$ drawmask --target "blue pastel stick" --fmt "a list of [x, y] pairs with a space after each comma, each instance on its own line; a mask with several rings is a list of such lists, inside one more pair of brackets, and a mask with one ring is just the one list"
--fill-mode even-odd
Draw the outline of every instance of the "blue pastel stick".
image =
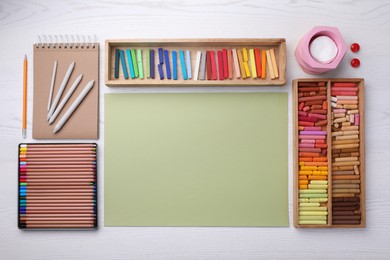
[[128, 49], [126, 50], [128, 61], [130, 73], [131, 78], [133, 79], [135, 78], [135, 74], [133, 66], [132, 57], [130, 49]]
[[178, 79], [177, 66], [177, 51], [173, 50], [172, 52], [172, 56], [173, 70], [173, 79], [176, 80]]
[[119, 78], [119, 61], [120, 57], [119, 59], [120, 54], [118, 53], [120, 53], [119, 49], [115, 49], [115, 63], [114, 74], [115, 78]]
[[159, 62], [159, 64], [163, 64], [164, 63], [163, 54], [163, 49], [162, 48], [158, 48]]
[[125, 55], [123, 50], [120, 50], [120, 57], [122, 68], [124, 75], [125, 79], [128, 79], [129, 77], [126, 64], [125, 59]]
[[155, 52], [152, 48], [150, 51], [150, 78], [154, 79], [155, 77]]
[[159, 72], [160, 80], [164, 79], [164, 75], [163, 71], [162, 64], [158, 64], [158, 70]]
[[167, 79], [171, 79], [171, 72], [169, 58], [169, 54], [168, 50], [164, 50], [164, 54], [165, 62], [166, 69]]
[[180, 61], [182, 71], [183, 79], [186, 80], [188, 79], [187, 73], [185, 60], [184, 56], [184, 52], [181, 50], [179, 51]]
[[191, 58], [190, 50], [186, 50], [186, 59], [187, 69], [188, 79], [191, 79], [192, 77], [192, 73]]

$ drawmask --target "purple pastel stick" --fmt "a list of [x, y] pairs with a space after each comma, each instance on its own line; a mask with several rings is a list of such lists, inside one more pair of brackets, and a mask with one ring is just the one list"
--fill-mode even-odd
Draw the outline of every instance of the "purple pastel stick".
[[299, 133], [302, 135], [326, 135], [326, 131], [300, 131]]
[[327, 137], [323, 135], [298, 135], [298, 138], [301, 139], [315, 139], [313, 140], [318, 139], [324, 139]]

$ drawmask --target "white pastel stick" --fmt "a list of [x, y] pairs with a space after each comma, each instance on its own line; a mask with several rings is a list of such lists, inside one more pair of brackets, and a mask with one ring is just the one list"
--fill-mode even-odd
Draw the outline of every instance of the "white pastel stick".
[[87, 95], [94, 85], [94, 79], [87, 84], [83, 90], [69, 108], [54, 128], [53, 133], [57, 133], [63, 126], [74, 112], [83, 100]]
[[191, 61], [191, 57], [190, 50], [186, 50], [186, 61], [187, 73], [188, 79], [191, 79], [192, 77], [192, 72]]
[[49, 96], [48, 103], [47, 111], [49, 112], [50, 110], [52, 99], [53, 91], [55, 82], [57, 67], [57, 61], [54, 62], [54, 67], [53, 69], [51, 85], [50, 90]]
[[196, 82], [198, 79], [200, 66], [201, 56], [202, 52], [201, 51], [197, 51], [197, 53], [195, 65], [194, 76], [193, 78]]
[[75, 62], [72, 62], [69, 67], [67, 71], [60, 87], [54, 100], [54, 101], [49, 110], [47, 119], [48, 121], [53, 114], [63, 93], [69, 79], [74, 68], [75, 64]]
[[67, 102], [79, 84], [83, 76], [81, 73], [80, 76], [76, 79], [71, 87], [65, 96], [60, 103], [55, 111], [51, 117], [49, 121], [49, 124], [52, 124], [55, 120]]

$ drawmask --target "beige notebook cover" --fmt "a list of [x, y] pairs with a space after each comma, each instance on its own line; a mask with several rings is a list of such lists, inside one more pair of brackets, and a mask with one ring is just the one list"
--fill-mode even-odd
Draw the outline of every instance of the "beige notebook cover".
[[[89, 43], [87, 44], [67, 44], [66, 49], [64, 44], [34, 44], [34, 82], [33, 105], [33, 138], [38, 139], [98, 139], [99, 107], [99, 43]], [[48, 112], [48, 103], [52, 79], [54, 64], [56, 60], [58, 62], [52, 98], [52, 104], [58, 92], [70, 64], [75, 61], [75, 66], [59, 102], [63, 99], [79, 75], [84, 74], [81, 81], [60, 113], [54, 122], [50, 125], [47, 118]], [[93, 87], [64, 125], [61, 130], [54, 134], [53, 129], [85, 87], [91, 80], [95, 81]]]

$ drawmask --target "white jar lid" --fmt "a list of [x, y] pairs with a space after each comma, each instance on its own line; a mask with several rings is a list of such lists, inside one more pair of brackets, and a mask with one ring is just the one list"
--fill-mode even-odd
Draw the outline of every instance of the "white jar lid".
[[332, 62], [337, 55], [338, 50], [337, 46], [333, 40], [330, 37], [326, 36], [319, 36], [312, 40], [310, 44], [310, 53], [313, 58], [318, 62], [323, 63], [328, 63]]

